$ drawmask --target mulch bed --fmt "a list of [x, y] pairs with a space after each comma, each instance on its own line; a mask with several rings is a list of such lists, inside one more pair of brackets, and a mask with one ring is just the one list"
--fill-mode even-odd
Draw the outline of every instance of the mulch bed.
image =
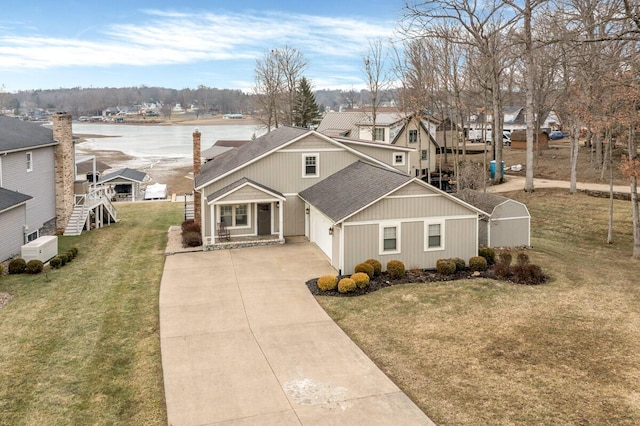
[[[306, 282], [307, 287], [313, 295], [318, 295], [344, 297], [349, 297], [358, 296], [376, 291], [383, 288], [400, 284], [421, 283], [438, 282], [480, 278], [493, 279], [497, 279], [514, 283], [512, 279], [502, 279], [497, 277], [491, 268], [485, 271], [474, 273], [470, 271], [461, 271], [449, 276], [444, 276], [438, 273], [434, 270], [407, 270], [405, 276], [399, 279], [392, 280], [385, 271], [380, 275], [371, 279], [369, 285], [363, 289], [358, 288], [354, 291], [349, 293], [341, 293], [337, 290], [321, 291], [317, 285], [317, 277]], [[349, 275], [338, 276], [338, 279], [351, 276]]]

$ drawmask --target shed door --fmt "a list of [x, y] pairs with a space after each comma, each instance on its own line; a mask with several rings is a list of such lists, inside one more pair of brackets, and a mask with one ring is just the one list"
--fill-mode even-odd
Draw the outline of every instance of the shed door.
[[324, 216], [311, 206], [310, 213], [310, 226], [311, 230], [310, 241], [315, 243], [326, 255], [331, 261], [332, 255], [332, 235], [329, 234], [329, 229], [334, 225]]

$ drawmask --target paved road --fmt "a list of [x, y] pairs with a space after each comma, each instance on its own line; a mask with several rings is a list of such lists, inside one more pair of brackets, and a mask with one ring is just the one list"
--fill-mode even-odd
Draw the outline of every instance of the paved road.
[[[524, 190], [525, 184], [525, 177], [506, 175], [505, 178], [506, 182], [502, 184], [488, 187], [487, 192], [499, 193], [500, 192], [509, 192], [513, 191]], [[570, 188], [570, 181], [565, 181], [555, 180], [539, 178], [534, 178], [534, 188]], [[577, 186], [577, 190], [587, 190], [609, 192], [609, 184], [579, 183], [578, 181]], [[630, 185], [614, 185], [614, 192], [625, 193], [630, 193]]]
[[275, 246], [179, 254], [167, 257], [160, 290], [160, 327], [162, 359], [169, 425], [433, 425], [427, 416], [403, 393], [377, 367], [322, 310], [304, 284], [307, 279], [329, 273], [336, 273], [319, 250], [307, 241]]

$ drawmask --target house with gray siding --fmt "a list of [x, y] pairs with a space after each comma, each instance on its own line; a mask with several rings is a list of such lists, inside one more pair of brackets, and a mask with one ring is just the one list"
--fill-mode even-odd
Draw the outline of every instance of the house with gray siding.
[[0, 204], [5, 208], [0, 208], [0, 232], [3, 243], [0, 249], [0, 261], [19, 253], [22, 245], [37, 238], [41, 235], [49, 235], [55, 231], [56, 223], [55, 160], [55, 148], [59, 143], [53, 139], [52, 130], [35, 123], [21, 121], [15, 118], [0, 116], [0, 190]]
[[355, 265], [369, 258], [379, 259], [383, 264], [392, 259], [402, 260], [408, 268], [433, 268], [438, 258], [459, 257], [467, 259], [477, 253], [478, 239], [478, 209], [412, 176], [411, 155], [413, 148], [342, 137], [331, 137], [313, 130], [290, 127], [280, 127], [246, 145], [204, 164], [195, 179], [195, 190], [201, 193], [201, 226], [204, 246], [212, 249], [227, 243], [219, 237], [220, 223], [224, 224], [233, 239], [269, 238], [282, 244], [288, 236], [305, 236], [320, 247], [336, 269], [350, 273]]

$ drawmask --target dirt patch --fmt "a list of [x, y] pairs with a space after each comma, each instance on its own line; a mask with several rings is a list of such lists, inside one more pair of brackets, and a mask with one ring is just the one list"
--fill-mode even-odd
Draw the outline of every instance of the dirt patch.
[[1, 292], [0, 293], [0, 308], [1, 308], [7, 304], [12, 298], [12, 297], [9, 293]]

